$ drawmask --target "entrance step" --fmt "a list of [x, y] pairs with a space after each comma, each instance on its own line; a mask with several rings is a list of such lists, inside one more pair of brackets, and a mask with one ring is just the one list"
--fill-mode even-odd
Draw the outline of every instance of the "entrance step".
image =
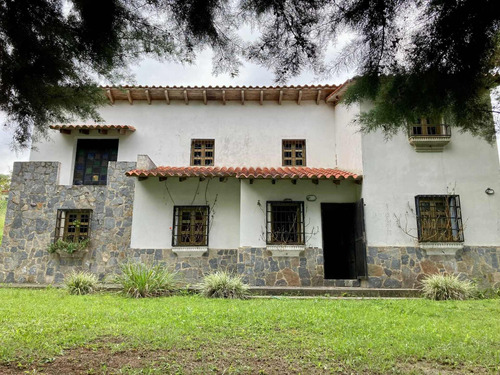
[[250, 289], [252, 295], [267, 296], [312, 296], [335, 297], [380, 297], [403, 298], [416, 298], [421, 297], [421, 291], [417, 289], [387, 288], [372, 288], [350, 287], [289, 287], [265, 286], [261, 287], [251, 286]]
[[360, 280], [356, 279], [330, 279], [332, 280], [325, 279], [324, 282], [325, 286], [332, 287], [361, 287]]

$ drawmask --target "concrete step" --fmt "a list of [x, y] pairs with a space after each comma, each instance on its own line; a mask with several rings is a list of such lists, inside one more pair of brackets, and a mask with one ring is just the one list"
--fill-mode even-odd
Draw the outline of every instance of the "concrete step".
[[251, 295], [272, 296], [312, 296], [335, 297], [367, 297], [412, 298], [421, 297], [421, 291], [417, 289], [375, 288], [347, 287], [250, 287]]

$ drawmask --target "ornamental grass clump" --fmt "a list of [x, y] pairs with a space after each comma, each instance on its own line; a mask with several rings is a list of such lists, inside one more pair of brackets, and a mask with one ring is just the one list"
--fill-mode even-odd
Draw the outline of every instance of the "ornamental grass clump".
[[98, 282], [98, 278], [93, 273], [87, 272], [81, 271], [83, 272], [73, 272], [65, 278], [64, 283], [67, 290], [69, 294], [76, 295], [82, 295], [89, 294], [95, 291], [97, 287]]
[[211, 298], [246, 299], [249, 295], [249, 290], [248, 285], [244, 284], [241, 277], [231, 274], [225, 271], [219, 271], [205, 276], [200, 286], [200, 292], [203, 296]]
[[116, 276], [115, 281], [120, 284], [125, 294], [135, 298], [139, 298], [165, 296], [169, 295], [177, 289], [176, 273], [158, 265], [149, 265], [141, 263], [125, 263], [121, 267], [122, 274]]
[[436, 274], [437, 275], [431, 275], [422, 281], [422, 290], [424, 297], [434, 300], [464, 300], [473, 297], [475, 290], [474, 284], [469, 281], [464, 280], [460, 280], [457, 276]]

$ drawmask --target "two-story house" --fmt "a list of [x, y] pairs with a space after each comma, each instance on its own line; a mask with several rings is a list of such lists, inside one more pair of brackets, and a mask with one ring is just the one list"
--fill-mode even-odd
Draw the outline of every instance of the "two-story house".
[[[29, 162], [15, 163], [0, 259], [0, 282], [61, 282], [65, 274], [75, 269], [86, 269], [103, 276], [116, 272], [122, 262], [160, 263], [177, 270], [186, 283], [194, 283], [213, 270], [225, 269], [241, 275], [250, 285], [415, 287], [425, 274], [442, 273], [458, 274], [494, 285], [500, 284], [500, 172], [495, 146], [425, 117], [408, 129], [387, 141], [381, 132], [360, 133], [353, 120], [370, 104], [346, 106], [339, 101], [345, 86], [240, 87], [103, 87], [110, 103], [100, 111], [106, 123], [53, 124], [49, 139], [33, 145]], [[89, 239], [88, 249], [69, 256], [46, 251], [55, 240], [80, 241]]]

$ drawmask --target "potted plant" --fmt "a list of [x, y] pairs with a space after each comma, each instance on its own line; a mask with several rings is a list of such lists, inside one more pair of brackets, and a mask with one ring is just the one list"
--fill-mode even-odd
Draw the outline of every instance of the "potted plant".
[[78, 238], [75, 242], [73, 238], [68, 237], [65, 239], [59, 239], [53, 243], [49, 245], [47, 251], [52, 254], [57, 253], [61, 256], [65, 257], [82, 256], [86, 253], [90, 242], [89, 238]]

